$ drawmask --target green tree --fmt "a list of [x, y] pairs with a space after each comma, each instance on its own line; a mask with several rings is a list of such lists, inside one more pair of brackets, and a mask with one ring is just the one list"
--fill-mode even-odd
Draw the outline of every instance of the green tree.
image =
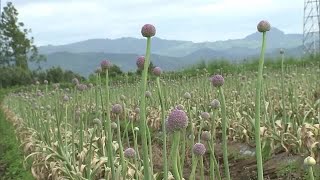
[[38, 54], [38, 51], [35, 45], [32, 44], [34, 40], [32, 36], [30, 39], [28, 34], [32, 30], [24, 28], [24, 23], [18, 21], [18, 11], [11, 2], [8, 2], [3, 11], [1, 15], [0, 28], [0, 42], [1, 40], [0, 48], [1, 52], [0, 57], [0, 65], [5, 66], [9, 66], [14, 65], [23, 69], [28, 70], [28, 62], [34, 62], [38, 63], [41, 61], [45, 60], [44, 56]]

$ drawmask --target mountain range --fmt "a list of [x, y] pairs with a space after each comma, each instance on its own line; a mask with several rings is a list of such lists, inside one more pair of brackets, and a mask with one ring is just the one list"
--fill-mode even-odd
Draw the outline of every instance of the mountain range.
[[[39, 52], [47, 57], [47, 61], [40, 64], [45, 69], [54, 66], [60, 66], [65, 69], [71, 70], [87, 77], [91, 73], [92, 73], [103, 59], [109, 59], [112, 63], [117, 65], [124, 71], [134, 71], [136, 68], [135, 62], [137, 57], [145, 54], [146, 44], [147, 40], [129, 37], [114, 39], [91, 39], [84, 41], [63, 45], [55, 46], [51, 45], [39, 47]], [[171, 71], [183, 68], [204, 60], [206, 61], [220, 59], [226, 59], [235, 62], [257, 57], [260, 51], [262, 36], [260, 32], [255, 32], [241, 39], [236, 39], [221, 41], [195, 43], [190, 41], [167, 40], [156, 37], [152, 38], [152, 42], [151, 51], [152, 51], [151, 60], [155, 65], [159, 66], [164, 70]], [[282, 31], [276, 28], [272, 28], [267, 34], [267, 40], [266, 57], [277, 57], [280, 48], [286, 49], [286, 54], [296, 57], [302, 55], [302, 34], [286, 34]]]

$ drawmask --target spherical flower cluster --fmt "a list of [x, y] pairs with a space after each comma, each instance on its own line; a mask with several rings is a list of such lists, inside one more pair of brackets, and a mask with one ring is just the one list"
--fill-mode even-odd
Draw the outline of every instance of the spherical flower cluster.
[[309, 166], [314, 166], [316, 163], [316, 161], [313, 157], [309, 156], [305, 158], [304, 161], [304, 165]]
[[120, 104], [116, 104], [112, 106], [112, 112], [116, 114], [120, 114], [123, 110], [122, 106]]
[[136, 114], [139, 114], [140, 112], [140, 108], [136, 107], [138, 108], [134, 108], [136, 109], [134, 110]]
[[69, 97], [66, 95], [64, 95], [63, 100], [64, 101], [66, 102], [69, 101]]
[[117, 130], [117, 123], [113, 122], [111, 124], [111, 128], [115, 130], [116, 128]]
[[101, 67], [98, 67], [95, 71], [96, 74], [100, 74], [102, 71]]
[[215, 75], [211, 77], [211, 82], [214, 87], [219, 87], [223, 85], [224, 84], [224, 80], [223, 76], [219, 75]]
[[168, 132], [179, 131], [187, 127], [188, 125], [188, 118], [186, 114], [183, 110], [173, 109], [175, 110], [172, 110], [167, 119], [166, 123], [166, 127], [168, 131]]
[[103, 60], [100, 64], [100, 65], [103, 70], [108, 69], [110, 69], [112, 67], [112, 63], [111, 62], [107, 60]]
[[205, 146], [201, 143], [196, 143], [193, 147], [193, 153], [197, 156], [203, 156], [205, 154], [206, 150]]
[[203, 131], [201, 135], [201, 139], [205, 141], [209, 141], [211, 138], [211, 133], [208, 131]]
[[127, 148], [124, 152], [124, 156], [128, 158], [134, 158], [136, 154], [135, 150], [132, 148]]
[[271, 27], [269, 22], [264, 20], [263, 20], [259, 22], [257, 26], [257, 30], [260, 32], [265, 32], [269, 31]]
[[77, 88], [79, 91], [83, 91], [87, 89], [87, 85], [83, 84], [77, 84]]
[[44, 80], [44, 84], [48, 84], [48, 80]]
[[74, 85], [78, 85], [79, 84], [79, 80], [77, 78], [73, 78], [72, 81], [72, 82]]
[[93, 120], [93, 124], [99, 126], [99, 127], [102, 126], [102, 123], [100, 119], [96, 118], [94, 119]]
[[141, 32], [142, 36], [145, 37], [151, 37], [155, 35], [156, 34], [156, 30], [154, 26], [150, 24], [146, 24], [142, 27]]
[[136, 151], [132, 148], [126, 148], [128, 149], [124, 150], [124, 156], [127, 158], [134, 158], [135, 154], [136, 156]]
[[280, 54], [284, 54], [284, 49], [281, 48], [279, 52]]
[[188, 92], [187, 92], [182, 96], [186, 99], [191, 99], [191, 94]]
[[146, 91], [145, 94], [146, 97], [149, 98], [153, 95], [152, 94], [150, 91]]
[[178, 104], [176, 107], [176, 109], [180, 110], [184, 110], [184, 106], [182, 104]]
[[210, 103], [210, 106], [214, 109], [218, 109], [220, 107], [220, 103], [219, 100], [215, 99]]
[[121, 95], [120, 98], [121, 101], [125, 101], [126, 98], [125, 95]]
[[201, 115], [202, 118], [206, 120], [208, 120], [210, 118], [210, 114], [207, 112], [202, 112]]
[[143, 56], [139, 56], [136, 61], [136, 66], [137, 64], [138, 69], [143, 70], [144, 69], [145, 57]]
[[153, 74], [156, 76], [160, 76], [162, 73], [162, 69], [159, 67], [155, 67], [153, 70]]

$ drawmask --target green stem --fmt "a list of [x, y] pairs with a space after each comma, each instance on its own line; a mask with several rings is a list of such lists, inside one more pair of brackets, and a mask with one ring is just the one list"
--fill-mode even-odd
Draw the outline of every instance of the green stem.
[[151, 39], [149, 36], [147, 39], [146, 55], [145, 58], [144, 69], [142, 73], [142, 78], [140, 94], [140, 100], [141, 98], [140, 107], [140, 111], [141, 109], [140, 116], [140, 129], [142, 145], [144, 173], [144, 178], [145, 180], [149, 180], [153, 177], [150, 173], [150, 169], [148, 147], [147, 139], [146, 126], [147, 126], [146, 119], [146, 100], [145, 95], [147, 84], [148, 71], [150, 60], [150, 53]]
[[285, 94], [284, 79], [284, 54], [280, 55], [282, 56], [281, 59], [281, 87], [282, 93], [281, 91], [282, 95], [282, 103], [283, 113], [282, 117], [285, 129], [286, 130], [288, 129], [286, 128], [287, 126], [286, 114], [285, 103]]
[[163, 137], [163, 166], [164, 176], [164, 180], [167, 180], [168, 178], [168, 170], [167, 153], [167, 138], [165, 122], [166, 121], [165, 116], [165, 106], [163, 101], [164, 99], [162, 94], [160, 82], [160, 78], [158, 76], [156, 80], [157, 82], [158, 92], [161, 108], [162, 127]]
[[313, 170], [312, 166], [309, 166], [308, 168], [309, 176], [309, 180], [314, 180], [314, 177]]
[[196, 169], [198, 161], [199, 160], [198, 157], [195, 157], [192, 161], [192, 170], [190, 175], [189, 180], [194, 180], [195, 178]]
[[107, 134], [107, 152], [109, 164], [111, 166], [111, 170], [112, 178], [116, 177], [115, 176], [115, 173], [113, 153], [112, 135], [111, 127], [110, 112], [110, 106], [109, 101], [110, 103], [109, 88], [109, 83], [108, 70], [106, 70], [106, 118], [104, 127], [105, 131]]
[[222, 141], [223, 157], [225, 173], [226, 179], [229, 180], [231, 179], [230, 176], [228, 160], [227, 139], [227, 125], [226, 108], [225, 99], [222, 87], [219, 87], [219, 90], [221, 102], [221, 106], [222, 122]]
[[258, 180], [263, 180], [263, 171], [261, 146], [260, 133], [260, 109], [261, 101], [260, 103], [261, 95], [261, 90], [263, 77], [262, 77], [264, 61], [265, 44], [266, 38], [266, 34], [264, 31], [263, 34], [262, 46], [259, 63], [258, 76], [256, 87], [256, 91], [255, 110], [255, 134], [256, 154], [257, 162], [258, 176]]
[[123, 177], [126, 177], [126, 172], [124, 160], [124, 156], [122, 143], [121, 136], [120, 124], [119, 115], [117, 115], [117, 134], [119, 146], [120, 162], [122, 167]]
[[179, 172], [178, 163], [179, 144], [180, 142], [180, 131], [176, 131], [175, 133], [174, 131], [173, 137], [172, 152], [171, 150], [172, 154], [171, 156], [172, 158], [172, 171], [174, 172], [172, 172], [175, 179], [176, 180], [181, 180]]

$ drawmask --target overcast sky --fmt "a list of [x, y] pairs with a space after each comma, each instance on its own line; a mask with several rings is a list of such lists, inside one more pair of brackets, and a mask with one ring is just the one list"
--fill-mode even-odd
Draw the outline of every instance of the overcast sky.
[[[63, 44], [94, 38], [100, 38], [141, 37], [140, 31], [142, 26], [147, 23], [154, 24], [157, 30], [156, 37], [167, 39], [184, 40], [188, 40], [196, 42], [224, 40], [238, 38], [242, 38], [251, 33], [255, 32], [257, 23], [264, 18], [269, 21], [271, 25], [280, 29], [287, 33], [302, 33], [303, 7], [303, 0], [12, 0], [19, 12], [19, 20], [25, 23], [26, 27], [31, 28], [37, 45], [45, 45], [50, 44], [54, 45]], [[2, 7], [6, 2], [6, 0], [2, 0]]]

